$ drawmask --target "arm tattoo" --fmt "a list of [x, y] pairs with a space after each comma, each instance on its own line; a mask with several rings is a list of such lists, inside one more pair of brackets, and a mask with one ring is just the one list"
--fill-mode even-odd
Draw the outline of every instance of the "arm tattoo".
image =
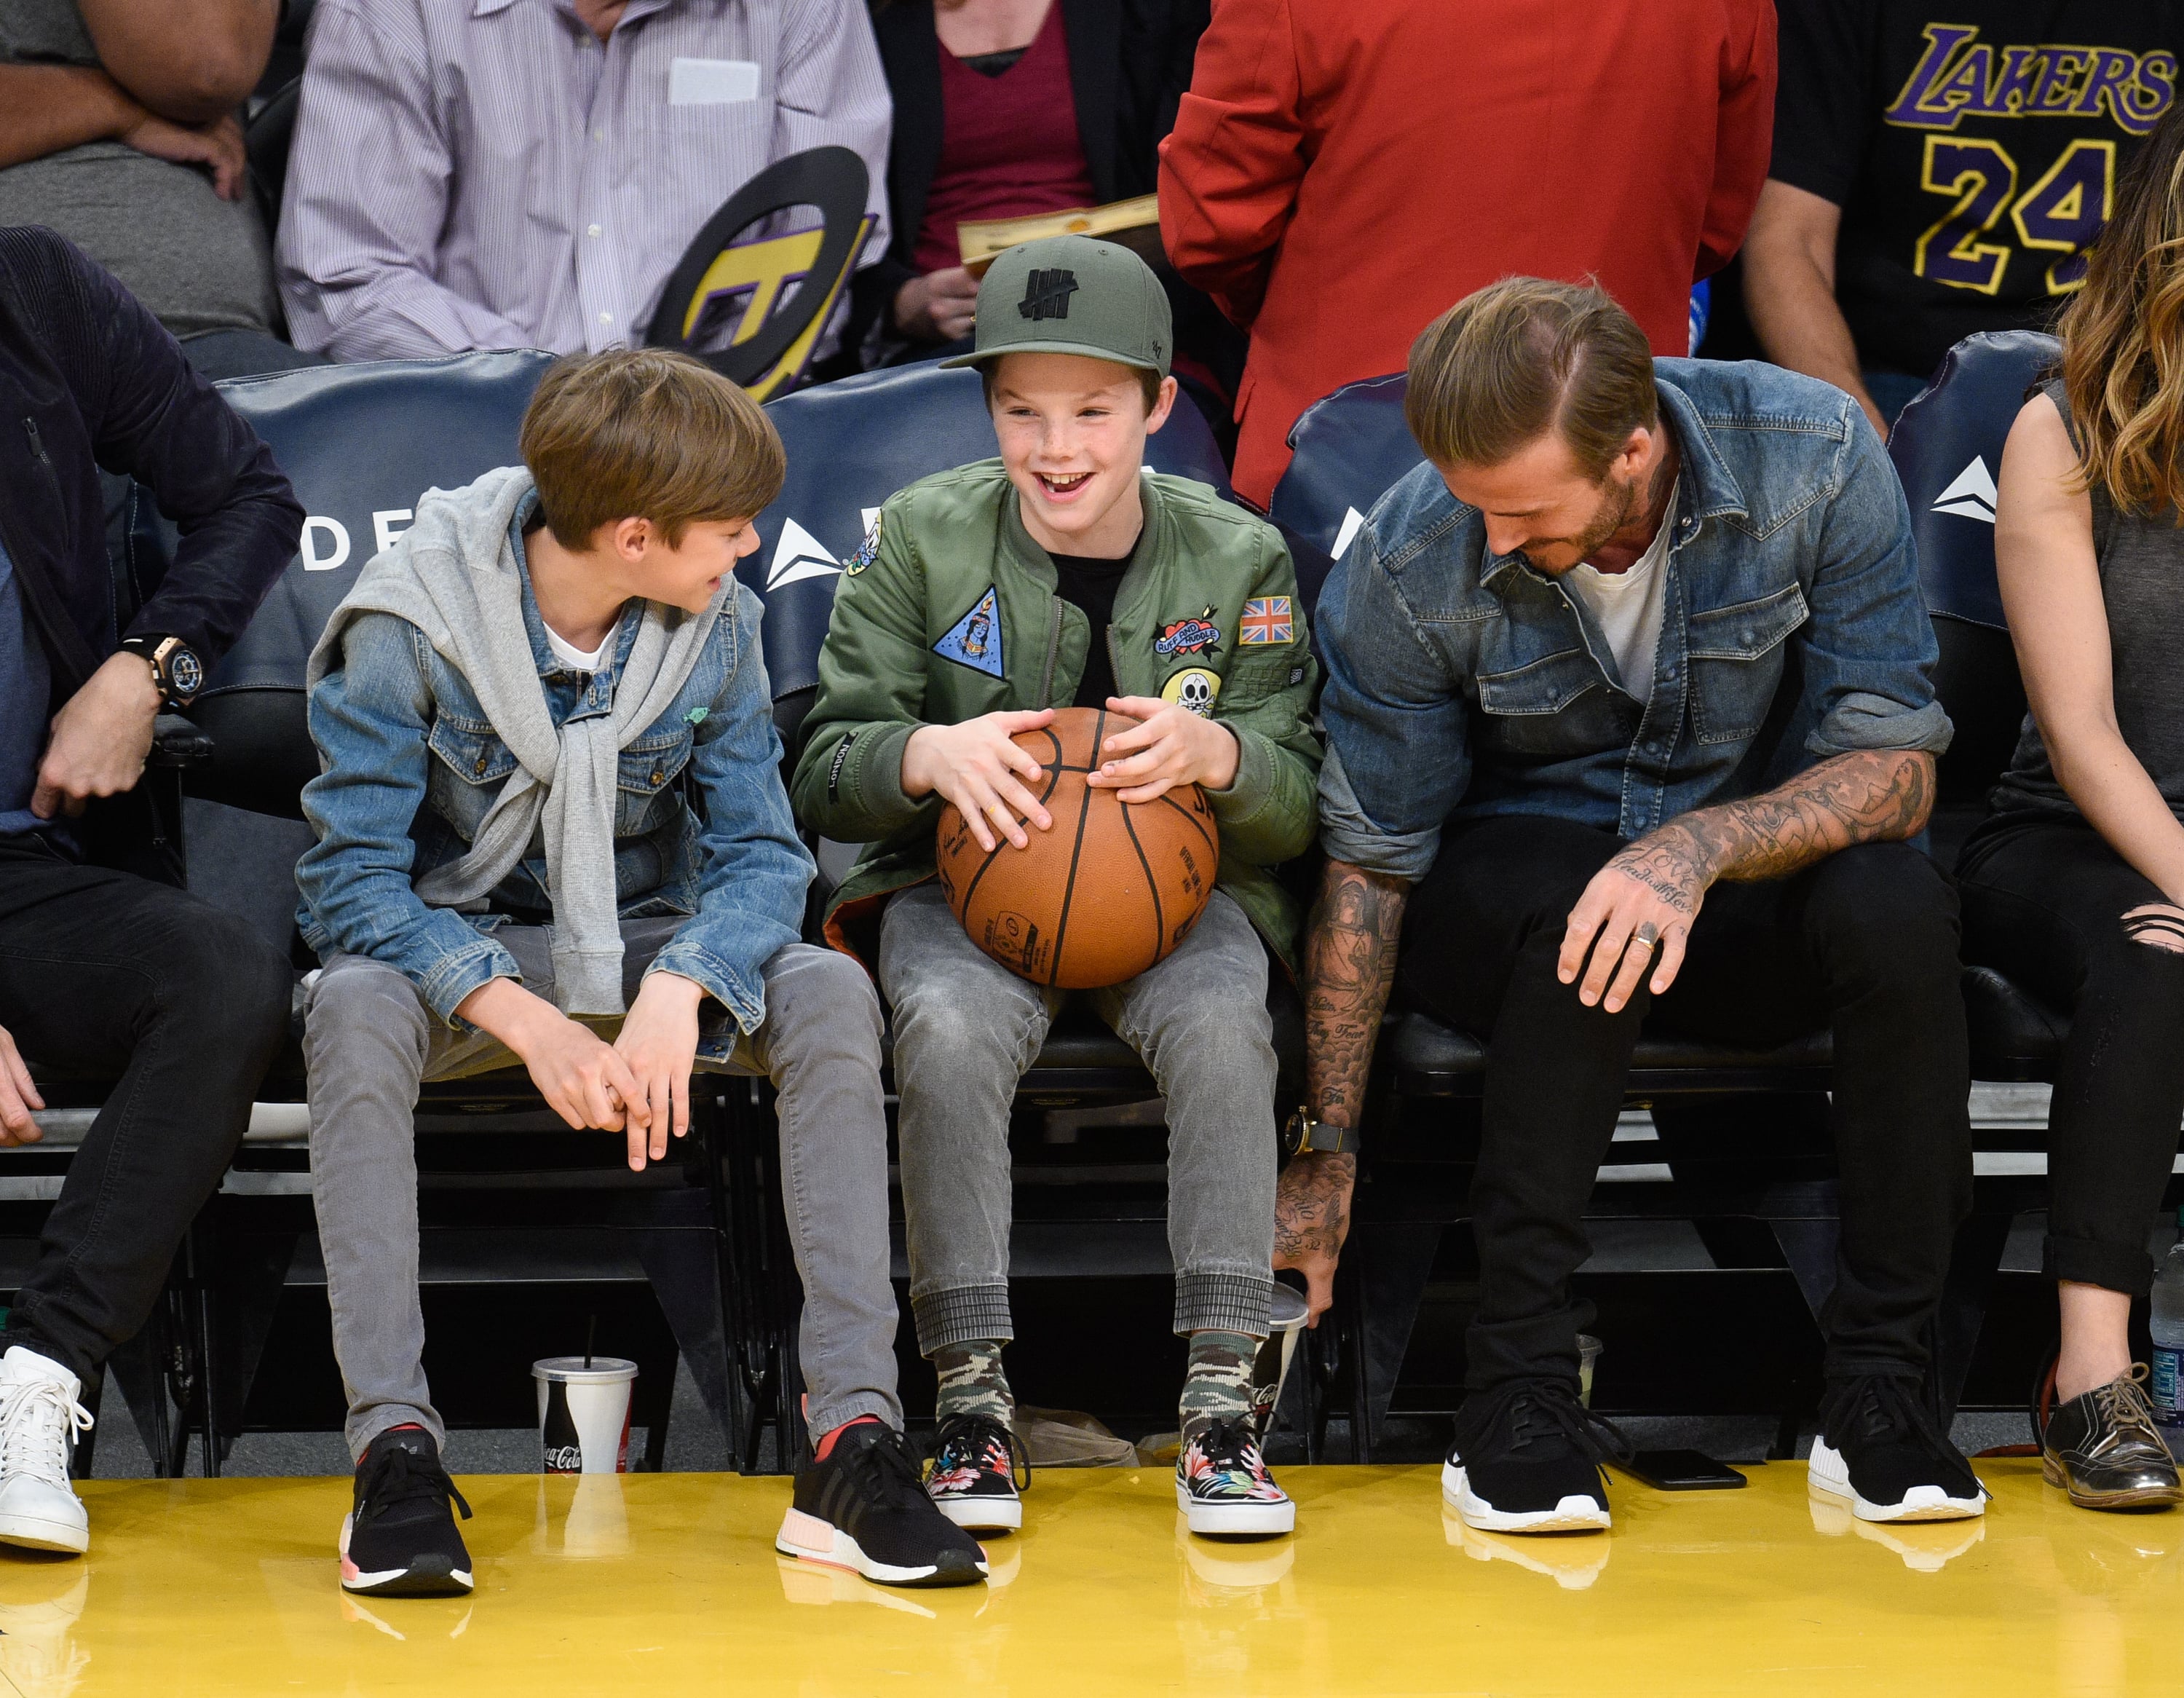
[[1676, 819], [1624, 852], [1636, 859], [1622, 870], [1668, 896], [1641, 869], [1652, 860], [1656, 874], [1677, 865], [1701, 874], [1701, 880], [1761, 880], [1782, 877], [1856, 844], [1908, 839], [1924, 828], [1933, 805], [1936, 786], [1935, 758], [1924, 751], [1872, 751], [1832, 757], [1761, 796], [1696, 811]]
[[1330, 859], [1309, 924], [1305, 960], [1307, 1099], [1314, 1116], [1346, 1127], [1358, 1125], [1373, 1048], [1392, 983], [1407, 887], [1403, 881]]

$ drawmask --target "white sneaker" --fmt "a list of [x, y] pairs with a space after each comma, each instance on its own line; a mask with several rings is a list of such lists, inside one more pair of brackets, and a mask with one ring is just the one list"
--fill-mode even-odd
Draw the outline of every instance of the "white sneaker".
[[0, 1542], [46, 1550], [81, 1553], [88, 1548], [88, 1513], [72, 1489], [68, 1472], [77, 1433], [91, 1429], [94, 1418], [76, 1401], [81, 1382], [55, 1361], [19, 1344], [0, 1356]]

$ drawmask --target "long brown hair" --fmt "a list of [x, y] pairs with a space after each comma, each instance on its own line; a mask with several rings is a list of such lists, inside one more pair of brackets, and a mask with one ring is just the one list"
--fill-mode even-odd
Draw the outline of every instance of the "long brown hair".
[[2172, 511], [2184, 527], [2184, 103], [2174, 103], [2121, 176], [2115, 209], [2092, 249], [2086, 281], [2059, 316], [2064, 383], [2080, 444], [2080, 479], [2086, 487], [2101, 486], [2120, 511], [2142, 516]]

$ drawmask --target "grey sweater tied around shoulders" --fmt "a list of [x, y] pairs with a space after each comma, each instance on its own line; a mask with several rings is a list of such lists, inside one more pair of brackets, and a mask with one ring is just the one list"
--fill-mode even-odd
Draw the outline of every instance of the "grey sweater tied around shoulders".
[[426, 490], [407, 532], [368, 562], [327, 624], [308, 663], [308, 687], [338, 666], [344, 630], [365, 612], [390, 613], [415, 626], [440, 656], [463, 673], [490, 723], [519, 762], [485, 816], [466, 854], [417, 880], [416, 893], [432, 907], [475, 908], [519, 865], [536, 835], [543, 835], [553, 914], [553, 956], [558, 1005], [568, 1014], [616, 1015], [624, 1012], [614, 852], [619, 751], [668, 712], [689, 679], [733, 585], [728, 582], [701, 615], [646, 601], [639, 629], [616, 687], [611, 712], [554, 725], [522, 614], [523, 574], [510, 534], [515, 513], [534, 485], [527, 468], [499, 468], [460, 490]]

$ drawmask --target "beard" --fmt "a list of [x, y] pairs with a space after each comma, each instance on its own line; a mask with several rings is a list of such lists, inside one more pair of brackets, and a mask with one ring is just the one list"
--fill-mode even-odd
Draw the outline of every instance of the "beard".
[[[1521, 551], [1535, 569], [1552, 574], [1584, 562], [1631, 521], [1644, 500], [1638, 478], [1618, 481], [1611, 475], [1603, 483], [1602, 500], [1591, 521], [1574, 537], [1532, 543]], [[1574, 557], [1568, 566], [1555, 567], [1542, 565], [1534, 550], [1542, 548], [1564, 548], [1574, 550]]]

